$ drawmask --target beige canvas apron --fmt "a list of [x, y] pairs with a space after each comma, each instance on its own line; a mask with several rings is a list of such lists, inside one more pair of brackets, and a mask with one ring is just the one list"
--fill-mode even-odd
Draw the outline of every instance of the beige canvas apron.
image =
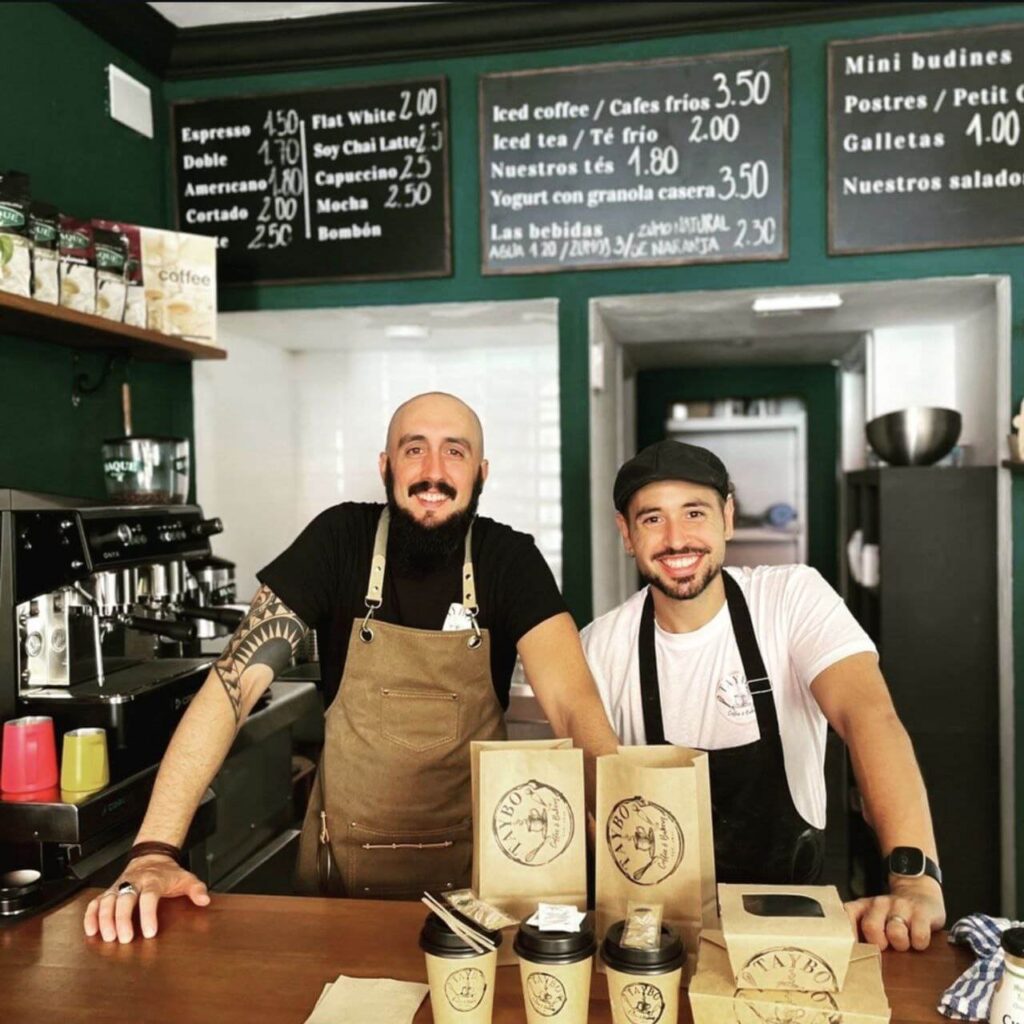
[[389, 521], [387, 507], [378, 521], [366, 600], [367, 616], [353, 623], [339, 690], [326, 714], [324, 748], [301, 834], [296, 881], [297, 892], [367, 898], [418, 899], [424, 889], [443, 890], [469, 885], [472, 857], [470, 740], [505, 739], [504, 717], [491, 680], [489, 632], [476, 626], [477, 603], [470, 549], [472, 529], [467, 533], [462, 577], [463, 601], [473, 628], [456, 631], [420, 630], [377, 621], [372, 614], [381, 605]]

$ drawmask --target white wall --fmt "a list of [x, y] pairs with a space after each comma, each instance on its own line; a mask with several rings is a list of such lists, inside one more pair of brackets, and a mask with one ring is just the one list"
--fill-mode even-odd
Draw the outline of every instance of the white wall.
[[967, 463], [977, 465], [993, 465], [998, 463], [1000, 438], [997, 428], [998, 394], [996, 313], [994, 303], [955, 322], [940, 325], [876, 328], [869, 337], [867, 347], [867, 385], [866, 408], [868, 419], [896, 410], [918, 405], [952, 408], [962, 413], [963, 421], [959, 444], [968, 446]]
[[956, 324], [954, 355], [955, 362], [957, 407], [964, 416], [960, 444], [970, 446], [969, 462], [975, 465], [993, 465], [998, 463], [1003, 442], [996, 424], [1000, 408], [997, 383], [999, 376], [996, 371], [998, 356], [996, 309], [994, 303]]
[[297, 515], [302, 522], [341, 500], [382, 501], [383, 493], [377, 462], [391, 414], [400, 403], [423, 391], [443, 390], [455, 393], [476, 410], [483, 424], [490, 471], [480, 504], [480, 513], [532, 534], [554, 573], [561, 580], [561, 473], [557, 336], [538, 337], [536, 331], [519, 340], [488, 344], [487, 332], [474, 330], [472, 348], [455, 331], [414, 344], [367, 345], [338, 352], [295, 352], [291, 371], [296, 424]]
[[865, 468], [867, 446], [864, 429], [866, 418], [866, 379], [863, 371], [843, 370], [840, 375], [841, 383], [841, 468], [844, 473]]
[[262, 341], [235, 333], [221, 316], [219, 340], [231, 353], [227, 361], [193, 361], [193, 395], [195, 414], [196, 495], [206, 514], [222, 517], [226, 532], [212, 539], [213, 553], [236, 562], [238, 600], [247, 602], [257, 587], [255, 573], [289, 542], [297, 531], [294, 498], [296, 486], [292, 397], [289, 354]]
[[[522, 322], [510, 312], [505, 326], [447, 326], [417, 340], [386, 339], [384, 325], [355, 329], [339, 326], [335, 346], [303, 350], [303, 339], [311, 337], [305, 311], [266, 314], [274, 319], [272, 332], [261, 328], [253, 313], [221, 315], [218, 326], [230, 356], [226, 362], [194, 362], [197, 497], [207, 513], [224, 519], [225, 535], [214, 539], [214, 552], [237, 562], [239, 600], [247, 600], [255, 588], [255, 572], [285, 548], [308, 521], [323, 509], [344, 500], [383, 500], [377, 464], [390, 416], [399, 403], [422, 391], [443, 390], [458, 394], [478, 412], [483, 423], [490, 473], [480, 504], [480, 512], [533, 535], [559, 583], [561, 579], [561, 472], [557, 308], [552, 300], [548, 315]], [[327, 310], [316, 311], [321, 330]]]
[[889, 327], [876, 328], [867, 340], [867, 419], [912, 406], [929, 406], [957, 408], [957, 397], [955, 363], [955, 330], [953, 324]]

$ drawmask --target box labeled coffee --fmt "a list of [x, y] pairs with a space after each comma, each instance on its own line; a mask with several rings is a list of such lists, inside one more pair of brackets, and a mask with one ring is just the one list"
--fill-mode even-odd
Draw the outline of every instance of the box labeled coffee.
[[855, 941], [854, 931], [837, 890], [832, 886], [799, 886], [720, 884], [718, 894], [722, 933], [736, 984], [740, 988], [835, 992], [842, 991]]
[[143, 227], [141, 231], [142, 272], [147, 314], [147, 328], [160, 332], [205, 342], [216, 342], [216, 239], [209, 237]]
[[700, 940], [697, 970], [688, 988], [694, 1024], [763, 1024], [767, 1021], [789, 1024], [885, 1024], [890, 1020], [891, 1012], [883, 987], [879, 951], [874, 945], [855, 943], [852, 950], [843, 990], [839, 992], [747, 988], [738, 983], [734, 977], [725, 938], [721, 932], [710, 930], [703, 933]]

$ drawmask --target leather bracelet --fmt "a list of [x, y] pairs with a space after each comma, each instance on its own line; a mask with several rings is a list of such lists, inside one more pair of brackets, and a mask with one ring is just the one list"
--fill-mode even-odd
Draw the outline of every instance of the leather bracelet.
[[151, 854], [159, 854], [169, 856], [181, 866], [183, 852], [181, 848], [170, 844], [158, 841], [146, 841], [135, 844], [128, 853], [128, 861]]

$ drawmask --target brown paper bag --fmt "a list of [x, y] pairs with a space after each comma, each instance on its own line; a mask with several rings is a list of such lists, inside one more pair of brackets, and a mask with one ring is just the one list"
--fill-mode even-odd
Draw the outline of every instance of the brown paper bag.
[[625, 917], [628, 900], [662, 904], [664, 922], [679, 928], [689, 957], [695, 954], [701, 929], [718, 927], [708, 757], [704, 752], [668, 745], [643, 747], [620, 747], [618, 754], [597, 758], [596, 837], [596, 924], [599, 942], [611, 924]]
[[[582, 750], [573, 749], [570, 739], [526, 741], [479, 741], [471, 743], [473, 815], [473, 889], [480, 898], [520, 920], [534, 913], [539, 902], [573, 905], [586, 910], [586, 827]], [[514, 928], [499, 948], [499, 963], [516, 963], [512, 948]]]

